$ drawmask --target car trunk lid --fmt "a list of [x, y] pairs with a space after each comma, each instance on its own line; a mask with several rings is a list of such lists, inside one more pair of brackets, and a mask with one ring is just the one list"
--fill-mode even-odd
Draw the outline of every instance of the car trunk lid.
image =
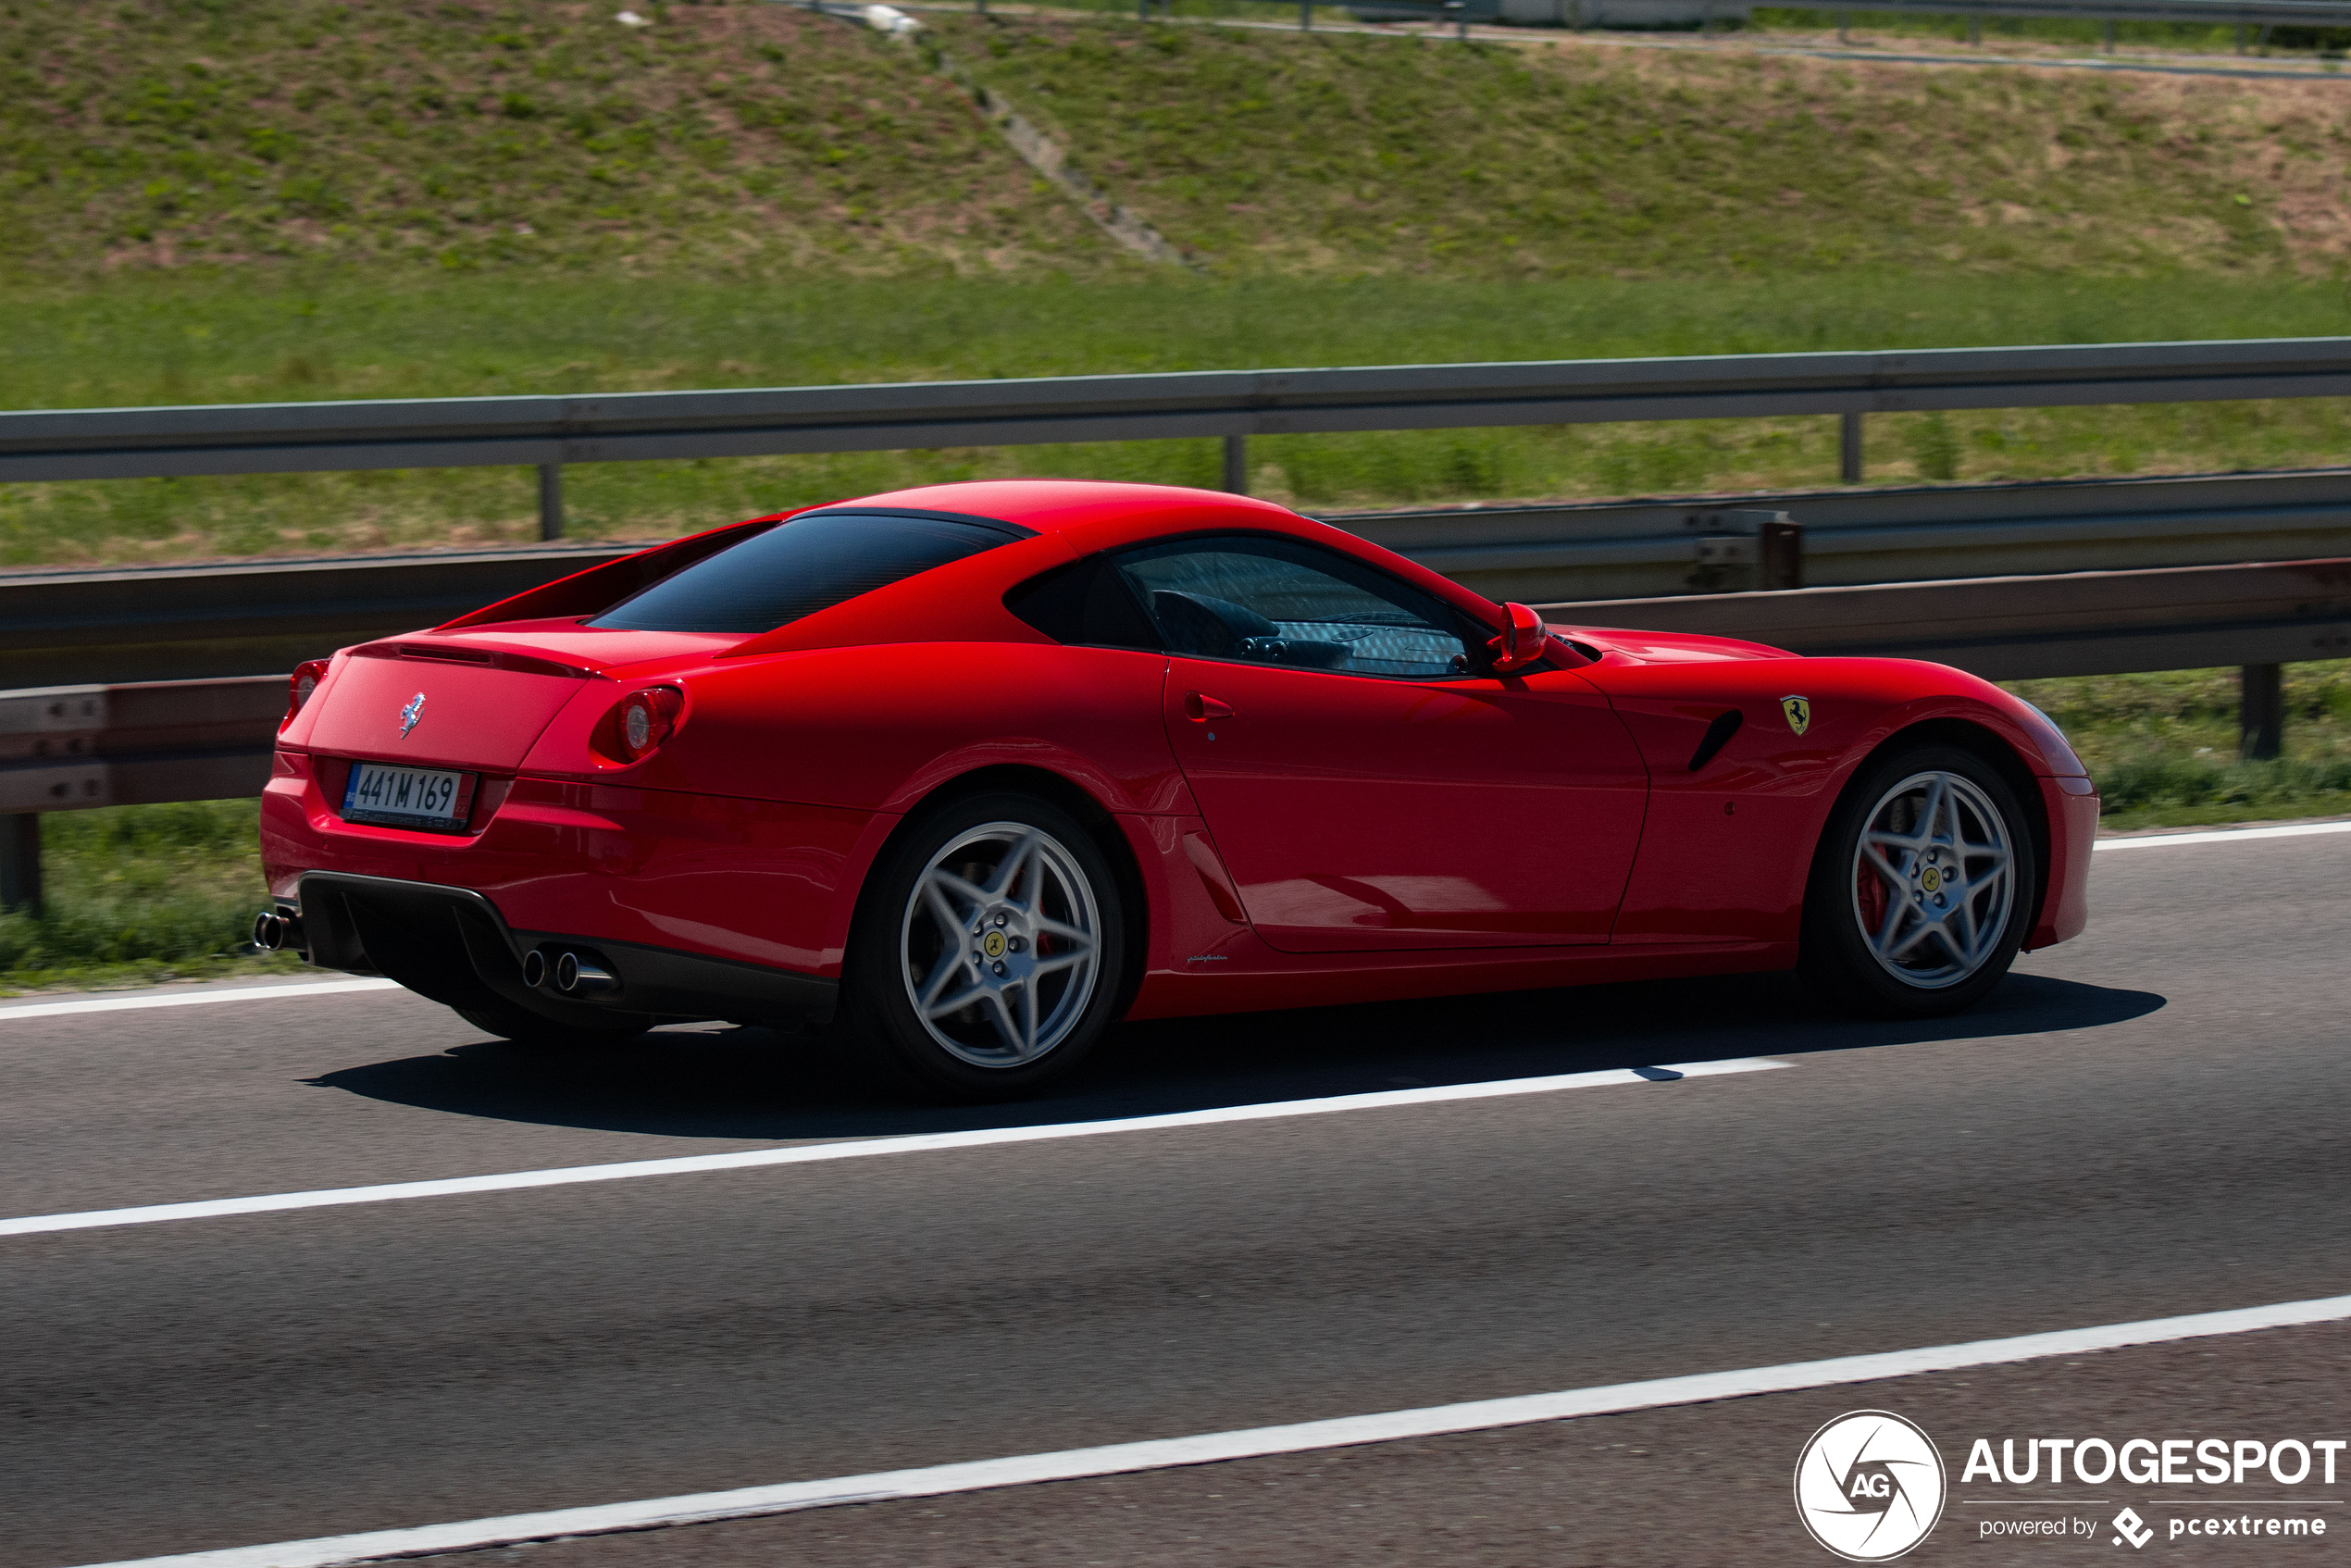
[[698, 661], [743, 641], [740, 636], [636, 633], [599, 635], [566, 620], [542, 629], [506, 626], [489, 635], [417, 634], [353, 648], [284, 736], [285, 741], [322, 754], [419, 766], [504, 771], [516, 770], [554, 716], [582, 690], [582, 683], [615, 669]]

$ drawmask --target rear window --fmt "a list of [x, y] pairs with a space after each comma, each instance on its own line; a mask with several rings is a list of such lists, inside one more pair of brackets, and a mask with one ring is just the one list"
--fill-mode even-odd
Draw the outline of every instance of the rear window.
[[1001, 544], [1030, 532], [1008, 524], [936, 516], [882, 513], [825, 512], [800, 516], [710, 556], [649, 587], [588, 623], [598, 628], [680, 632], [765, 632], [877, 589]]

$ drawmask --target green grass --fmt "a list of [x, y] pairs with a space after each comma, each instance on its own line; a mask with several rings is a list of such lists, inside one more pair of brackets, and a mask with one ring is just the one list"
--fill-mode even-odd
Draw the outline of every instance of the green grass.
[[[920, 53], [781, 6], [676, 6], [635, 33], [595, 8], [519, 0], [226, 4], [226, 0], [0, 1], [0, 407], [23, 408], [790, 384], [1209, 367], [2337, 333], [2346, 327], [2335, 173], [2351, 131], [2319, 85], [1931, 70], [1801, 59], [1139, 26], [1116, 17], [994, 19], [933, 13], [928, 35], [1067, 142], [1084, 168], [1203, 262], [1200, 272], [1158, 271], [1115, 253], [1065, 201], [1016, 163]], [[511, 541], [535, 532], [533, 476], [500, 469], [0, 486], [0, 566], [134, 562]], [[1820, 485], [1835, 473], [1831, 421], [1786, 420], [1283, 438], [1253, 443], [1252, 488], [1310, 509]], [[2327, 465], [2351, 436], [2341, 403], [1881, 417], [1871, 427], [1872, 483]], [[762, 510], [930, 480], [1022, 473], [1215, 483], [1209, 442], [576, 467], [566, 477], [578, 534], [660, 538]]]
[[[2238, 46], [2236, 28], [2191, 23], [2119, 20], [2113, 23], [2116, 50], [2177, 53], [2233, 54]], [[2047, 18], [1991, 18], [1978, 20], [1979, 36], [1984, 45], [2021, 44], [2059, 47], [2084, 55], [2104, 46], [2104, 23]], [[1879, 36], [1943, 43], [1967, 43], [1970, 25], [1965, 18], [1856, 9], [1843, 18], [1847, 32], [1857, 39]], [[2248, 28], [2245, 42], [2250, 55], [2339, 57], [2351, 37], [2346, 30], [2283, 26]], [[1834, 10], [1759, 6], [1745, 31], [1764, 37], [1785, 32], [1835, 32], [1841, 19]]]
[[29, 989], [76, 988], [278, 972], [299, 966], [290, 956], [244, 954], [254, 914], [266, 902], [255, 835], [257, 803], [230, 800], [50, 814], [43, 818], [46, 909], [38, 919], [20, 913], [0, 915], [0, 994]]
[[2351, 814], [2351, 660], [2285, 666], [2286, 721], [2283, 756], [2271, 762], [2245, 762], [2238, 759], [2238, 672], [2233, 668], [2003, 683], [2049, 714], [2066, 731], [2102, 792], [2105, 826], [2121, 829]]
[[1785, 275], [1861, 267], [1991, 268], [2012, 273], [2286, 270], [2332, 246], [2298, 222], [2304, 206], [2331, 202], [2334, 172], [2350, 134], [2324, 84], [2126, 78], [2081, 72], [1957, 71], [1754, 54], [1416, 43], [1387, 38], [934, 15], [925, 35], [1070, 145], [1088, 168], [1174, 242], [1219, 269], [1535, 278], [1601, 275]]
[[1115, 266], [1084, 218], [1044, 190], [974, 115], [959, 92], [872, 34], [778, 5], [648, 6], [657, 25], [637, 31], [615, 23], [610, 5], [201, 0], [0, 0], [0, 271], [90, 282], [122, 268], [280, 265], [323, 257], [423, 271], [597, 266], [631, 273], [684, 266], [752, 269], [787, 287], [808, 276]]

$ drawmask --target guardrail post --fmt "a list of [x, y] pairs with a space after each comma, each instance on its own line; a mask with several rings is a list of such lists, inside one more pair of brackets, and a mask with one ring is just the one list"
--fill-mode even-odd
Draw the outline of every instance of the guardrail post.
[[39, 915], [43, 905], [41, 820], [38, 813], [19, 813], [0, 816], [0, 911]]
[[2282, 667], [2279, 664], [2247, 665], [2241, 667], [2240, 756], [2247, 760], [2271, 760], [2281, 755], [2283, 720]]
[[1802, 558], [1803, 530], [1801, 523], [1783, 513], [1761, 525], [1760, 532], [1759, 569], [1760, 588], [1769, 591], [1799, 589], [1803, 586]]
[[543, 541], [558, 540], [564, 536], [565, 523], [563, 509], [561, 467], [554, 464], [541, 464], [538, 467], [540, 538]]
[[1863, 480], [1863, 416], [1858, 412], [1849, 412], [1840, 416], [1839, 458], [1840, 469], [1840, 483], [1858, 484]]
[[2116, 23], [2111, 18], [2103, 22], [2103, 36], [2102, 44], [2104, 52], [2111, 54], [2115, 51], [2116, 42]]
[[1967, 41], [1972, 44], [1980, 44], [1982, 40], [1981, 17], [1971, 13], [1967, 19]]
[[1849, 19], [1849, 11], [1841, 7], [1837, 12], [1837, 37], [1840, 44], [1848, 43], [1847, 30]]
[[1311, 16], [1312, 0], [1300, 0], [1300, 27], [1301, 31], [1311, 31], [1312, 27]]
[[1223, 489], [1229, 493], [1248, 494], [1247, 436], [1235, 435], [1224, 438], [1223, 459]]

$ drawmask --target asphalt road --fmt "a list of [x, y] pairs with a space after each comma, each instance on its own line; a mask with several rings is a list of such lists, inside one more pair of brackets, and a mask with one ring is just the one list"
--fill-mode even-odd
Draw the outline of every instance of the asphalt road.
[[[1009, 1117], [1068, 1121], [1611, 1066], [1772, 1056], [1785, 1071], [1023, 1144], [0, 1239], [0, 1564], [39, 1568], [1260, 1425], [2314, 1298], [2351, 1292], [2351, 1206], [2345, 1172], [2351, 834], [2101, 853], [2088, 935], [2033, 957], [1975, 1014], [1925, 1027], [1848, 1022], [1817, 1013], [1785, 979], [1748, 977], [1129, 1028], [1067, 1094]], [[628, 1055], [564, 1066], [520, 1057], [404, 992], [0, 1021], [0, 1217], [1003, 1124], [1008, 1113], [914, 1111], [868, 1099], [811, 1050], [751, 1030], [669, 1031]], [[1797, 1442], [1865, 1391], [1835, 1389], [1345, 1452], [527, 1549], [548, 1562], [1830, 1562], [1797, 1534], [1785, 1490]], [[2349, 1334], [2312, 1328], [1922, 1382], [2116, 1410], [2158, 1427], [2217, 1403], [2250, 1423], [2292, 1404], [2338, 1423]]]

